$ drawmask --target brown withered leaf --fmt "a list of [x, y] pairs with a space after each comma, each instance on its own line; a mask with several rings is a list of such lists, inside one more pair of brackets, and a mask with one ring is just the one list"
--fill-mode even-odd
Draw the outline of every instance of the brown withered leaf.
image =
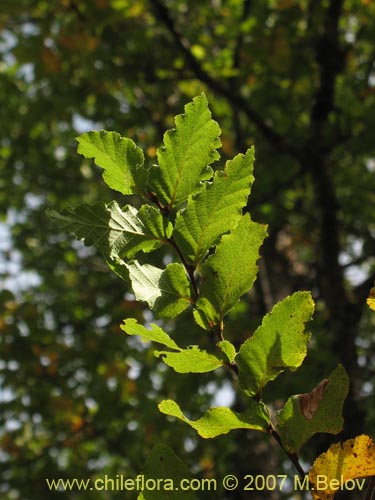
[[299, 406], [302, 414], [307, 420], [311, 420], [319, 407], [320, 403], [323, 398], [324, 392], [327, 385], [329, 381], [326, 379], [324, 379], [309, 393], [302, 394], [298, 396]]

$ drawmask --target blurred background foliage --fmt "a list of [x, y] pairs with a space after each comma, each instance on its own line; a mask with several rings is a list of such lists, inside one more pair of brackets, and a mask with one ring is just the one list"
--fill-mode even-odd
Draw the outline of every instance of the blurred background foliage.
[[[199, 477], [222, 477], [227, 473], [294, 473], [270, 440], [241, 430], [204, 443], [182, 423], [170, 422], [157, 411], [157, 401], [171, 396], [195, 419], [211, 404], [226, 403], [241, 409], [227, 374], [177, 375], [155, 360], [151, 350], [120, 332], [119, 325], [125, 316], [147, 322], [153, 318], [143, 305], [135, 302], [126, 285], [112, 275], [92, 248], [87, 248], [58, 232], [46, 218], [45, 209], [111, 199], [116, 195], [104, 186], [99, 169], [76, 154], [76, 135], [90, 129], [115, 130], [132, 139], [144, 149], [149, 161], [153, 163], [165, 129], [173, 125], [173, 118], [192, 97], [205, 90], [215, 117], [223, 128], [221, 162], [256, 144], [256, 181], [247, 207], [256, 221], [269, 224], [269, 237], [263, 248], [259, 276], [253, 291], [233, 310], [228, 325], [229, 337], [239, 345], [253, 330], [274, 303], [295, 290], [311, 290], [317, 303], [310, 353], [298, 375], [286, 374], [270, 385], [266, 398], [276, 411], [292, 393], [309, 392], [339, 361], [347, 368], [352, 384], [345, 411], [346, 425], [342, 438], [374, 430], [374, 319], [364, 303], [375, 277], [375, 63], [375, 3], [368, 0], [57, 0], [2, 0], [0, 7], [0, 285], [0, 422], [0, 496], [7, 500], [52, 498], [91, 499], [134, 498], [133, 492], [47, 492], [45, 477], [92, 477], [121, 474], [130, 477], [140, 472], [151, 447], [160, 441], [169, 444]], [[164, 326], [185, 344], [210, 342], [205, 333], [193, 325], [190, 312]], [[306, 466], [329, 442], [318, 436], [302, 451]], [[248, 499], [246, 492], [226, 492], [206, 493], [203, 498]], [[269, 492], [269, 498], [280, 498], [280, 492]]]

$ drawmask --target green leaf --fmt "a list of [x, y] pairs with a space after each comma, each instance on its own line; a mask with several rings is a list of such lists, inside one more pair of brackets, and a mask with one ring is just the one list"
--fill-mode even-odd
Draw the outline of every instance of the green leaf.
[[160, 269], [148, 264], [140, 265], [136, 260], [128, 264], [122, 264], [127, 268], [132, 285], [133, 291], [137, 300], [143, 301], [147, 302], [150, 308], [155, 312], [158, 317], [171, 318], [176, 316], [189, 306], [192, 301], [192, 293], [189, 281], [184, 268], [180, 263], [173, 263], [168, 265], [165, 270]]
[[186, 349], [180, 349], [180, 352], [156, 351], [154, 356], [162, 357], [164, 363], [173, 368], [177, 373], [203, 373], [212, 371], [223, 365], [223, 362], [220, 358], [201, 349], [197, 346], [191, 346]]
[[122, 137], [117, 132], [95, 131], [91, 131], [81, 135], [77, 138], [78, 144], [78, 152], [86, 158], [93, 158], [98, 166], [104, 169], [103, 178], [107, 185], [111, 188], [125, 195], [138, 193], [143, 191], [142, 183], [137, 180], [141, 178], [146, 170], [143, 166], [144, 162], [144, 156], [142, 151], [131, 139]]
[[225, 340], [218, 342], [218, 346], [225, 355], [229, 362], [229, 363], [233, 363], [236, 355], [236, 350], [233, 344], [226, 340]]
[[203, 93], [185, 106], [185, 114], [176, 116], [175, 120], [176, 128], [165, 132], [163, 140], [164, 146], [158, 149], [157, 154], [159, 165], [151, 168], [149, 182], [150, 190], [154, 192], [161, 204], [167, 206], [169, 210], [174, 206], [182, 203], [193, 193], [197, 191], [201, 181], [212, 177], [212, 169], [207, 166], [220, 157], [216, 150], [221, 144], [219, 139], [220, 129], [218, 125], [212, 118], [205, 95]]
[[150, 329], [148, 329], [142, 325], [138, 324], [136, 319], [131, 318], [124, 320], [124, 324], [119, 327], [129, 335], [140, 335], [142, 342], [156, 342], [161, 344], [172, 349], [180, 350], [179, 346], [175, 343], [173, 339], [157, 325], [152, 323], [150, 325]]
[[245, 214], [240, 220], [237, 227], [228, 234], [223, 236], [213, 255], [209, 256], [202, 266], [202, 282], [197, 303], [197, 309], [194, 313], [197, 321], [203, 328], [210, 329], [222, 323], [225, 314], [236, 304], [240, 297], [250, 289], [256, 279], [257, 269], [256, 263], [259, 256], [259, 248], [266, 234], [266, 227], [251, 221], [250, 216]]
[[252, 396], [256, 394], [261, 395], [263, 388], [269, 381], [273, 380], [286, 369], [294, 371], [301, 365], [306, 355], [307, 345], [311, 335], [305, 332], [305, 323], [310, 320], [314, 310], [314, 303], [309, 292], [297, 292], [275, 305], [271, 312], [264, 317], [261, 325], [250, 338], [243, 343], [236, 358], [239, 374], [239, 380], [241, 388], [247, 395]]
[[137, 320], [131, 318], [124, 321], [120, 328], [130, 335], [139, 335], [143, 342], [153, 341], [179, 352], [161, 351], [155, 351], [155, 356], [161, 358], [169, 366], [179, 373], [203, 373], [212, 371], [221, 366], [223, 366], [223, 362], [220, 358], [201, 349], [197, 346], [190, 346], [185, 349], [181, 348], [172, 340], [168, 334], [155, 324], [151, 324], [149, 330], [135, 321]]
[[325, 381], [321, 382], [311, 393], [300, 395], [296, 395], [289, 398], [284, 407], [277, 414], [277, 429], [279, 433], [284, 447], [291, 453], [298, 453], [301, 447], [315, 434], [321, 432], [333, 434], [337, 434], [342, 430], [343, 426], [342, 410], [345, 399], [348, 393], [349, 384], [349, 380], [345, 370], [341, 365], [338, 366]]
[[186, 423], [196, 430], [201, 437], [206, 438], [213, 438], [220, 435], [226, 434], [232, 430], [237, 429], [252, 429], [262, 431], [266, 430], [270, 421], [268, 409], [263, 403], [259, 403], [254, 400], [249, 401], [250, 406], [244, 413], [237, 413], [226, 407], [209, 408], [200, 419], [193, 421], [184, 416], [178, 404], [172, 400], [163, 400], [158, 406], [160, 411], [164, 414], [178, 418]]
[[196, 267], [204, 257], [209, 248], [216, 244], [220, 236], [235, 227], [241, 216], [241, 211], [246, 203], [254, 177], [253, 174], [254, 149], [250, 148], [245, 155], [239, 154], [232, 160], [227, 162], [224, 171], [216, 171], [213, 182], [204, 184], [203, 188], [195, 197], [190, 197], [186, 208], [178, 213], [173, 236], [177, 244], [188, 262]]
[[171, 236], [172, 226], [160, 213], [157, 209], [149, 205], [142, 206], [140, 210], [128, 205], [121, 209], [117, 202], [113, 201], [107, 204], [101, 203], [93, 205], [84, 204], [74, 208], [67, 208], [59, 213], [53, 210], [48, 210], [48, 214], [57, 224], [60, 228], [73, 234], [78, 239], [83, 239], [86, 245], [94, 245], [106, 258], [113, 259], [125, 256], [131, 259], [139, 250], [149, 252], [161, 246]]
[[198, 498], [192, 490], [185, 490], [179, 486], [183, 480], [187, 481], [191, 481], [191, 474], [187, 467], [171, 448], [163, 444], [158, 444], [152, 450], [147, 460], [145, 468], [143, 472], [139, 477], [144, 476], [145, 483], [158, 485], [158, 487], [152, 488], [144, 488], [142, 492], [137, 496], [138, 500], [198, 500]]

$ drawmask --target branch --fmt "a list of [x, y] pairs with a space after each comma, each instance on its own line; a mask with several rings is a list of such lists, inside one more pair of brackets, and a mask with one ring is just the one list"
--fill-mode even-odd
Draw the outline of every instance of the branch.
[[[233, 55], [233, 60], [232, 69], [239, 69], [240, 65], [240, 54], [242, 49], [244, 38], [241, 29], [241, 24], [248, 18], [252, 4], [252, 0], [243, 0], [243, 7], [241, 19], [239, 22], [240, 27], [238, 36]], [[234, 79], [232, 77], [230, 80]]]
[[177, 46], [183, 54], [190, 67], [198, 79], [219, 95], [227, 99], [232, 106], [245, 113], [250, 121], [258, 128], [260, 132], [273, 148], [280, 152], [284, 152], [296, 157], [297, 155], [297, 150], [294, 146], [286, 144], [284, 137], [267, 124], [258, 113], [248, 103], [238, 92], [234, 92], [231, 88], [224, 85], [219, 81], [213, 78], [202, 66], [191, 51], [189, 42], [175, 26], [168, 10], [160, 0], [150, 0], [150, 3], [153, 7], [159, 20], [164, 24], [172, 36]]
[[194, 267], [188, 264], [185, 258], [180, 249], [176, 243], [173, 239], [174, 238], [169, 238], [168, 242], [175, 250], [181, 261], [185, 269], [190, 281], [194, 291], [194, 301], [196, 301], [198, 296], [198, 290], [194, 274]]
[[[239, 21], [239, 27], [238, 34], [233, 53], [232, 68], [234, 71], [234, 75], [228, 78], [228, 85], [237, 93], [241, 92], [240, 91], [238, 83], [239, 80], [238, 75], [238, 71], [240, 67], [240, 55], [242, 50], [244, 39], [241, 27], [242, 23], [248, 18], [251, 8], [253, 0], [243, 0], [241, 19]], [[238, 150], [242, 151], [246, 149], [246, 144], [241, 125], [241, 111], [236, 107], [234, 107], [232, 115], [232, 125], [235, 136], [235, 143]]]
[[334, 106], [334, 95], [336, 78], [343, 68], [343, 52], [340, 47], [338, 38], [339, 34], [338, 27], [344, 0], [331, 0], [326, 12], [324, 23], [324, 30], [316, 47], [316, 58], [320, 68], [320, 84], [315, 96], [315, 101], [311, 111], [311, 136], [299, 161], [311, 172], [317, 205], [320, 209], [321, 227], [320, 239], [321, 243], [322, 291], [331, 314], [339, 307], [348, 302], [343, 280], [343, 273], [338, 259], [340, 251], [339, 225], [337, 215], [339, 209], [333, 181], [328, 171], [327, 155], [329, 151], [321, 146], [321, 135], [329, 114]]
[[344, 65], [345, 54], [339, 43], [339, 30], [338, 28], [344, 0], [331, 0], [330, 4], [326, 11], [323, 34], [318, 42], [316, 49], [316, 59], [320, 67], [320, 85], [315, 97], [315, 102], [311, 111], [311, 120], [314, 135], [318, 137], [322, 125], [327, 119], [329, 114], [334, 107], [334, 95], [336, 79], [338, 75], [342, 70]]
[[287, 451], [285, 447], [283, 445], [280, 436], [274, 427], [272, 423], [271, 423], [268, 429], [268, 433], [273, 437], [283, 451], [288, 457], [293, 464], [297, 471], [300, 477], [303, 479], [305, 478], [305, 472], [299, 462], [297, 454], [293, 454]]

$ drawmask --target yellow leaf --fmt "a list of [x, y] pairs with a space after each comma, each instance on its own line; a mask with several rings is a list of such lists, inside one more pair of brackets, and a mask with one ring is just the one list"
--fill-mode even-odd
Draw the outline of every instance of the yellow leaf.
[[372, 310], [375, 310], [375, 288], [373, 288], [370, 290], [370, 294], [367, 300], [367, 303]]
[[317, 457], [309, 473], [309, 477], [312, 493], [314, 500], [330, 500], [334, 498], [335, 494], [341, 491], [345, 491], [357, 489], [362, 490], [364, 487], [365, 479], [359, 479], [375, 475], [375, 446], [370, 436], [362, 435], [341, 443], [334, 444], [324, 453]]
[[147, 151], [147, 155], [152, 158], [156, 157], [157, 149], [155, 147], [151, 146], [149, 147], [148, 147]]

